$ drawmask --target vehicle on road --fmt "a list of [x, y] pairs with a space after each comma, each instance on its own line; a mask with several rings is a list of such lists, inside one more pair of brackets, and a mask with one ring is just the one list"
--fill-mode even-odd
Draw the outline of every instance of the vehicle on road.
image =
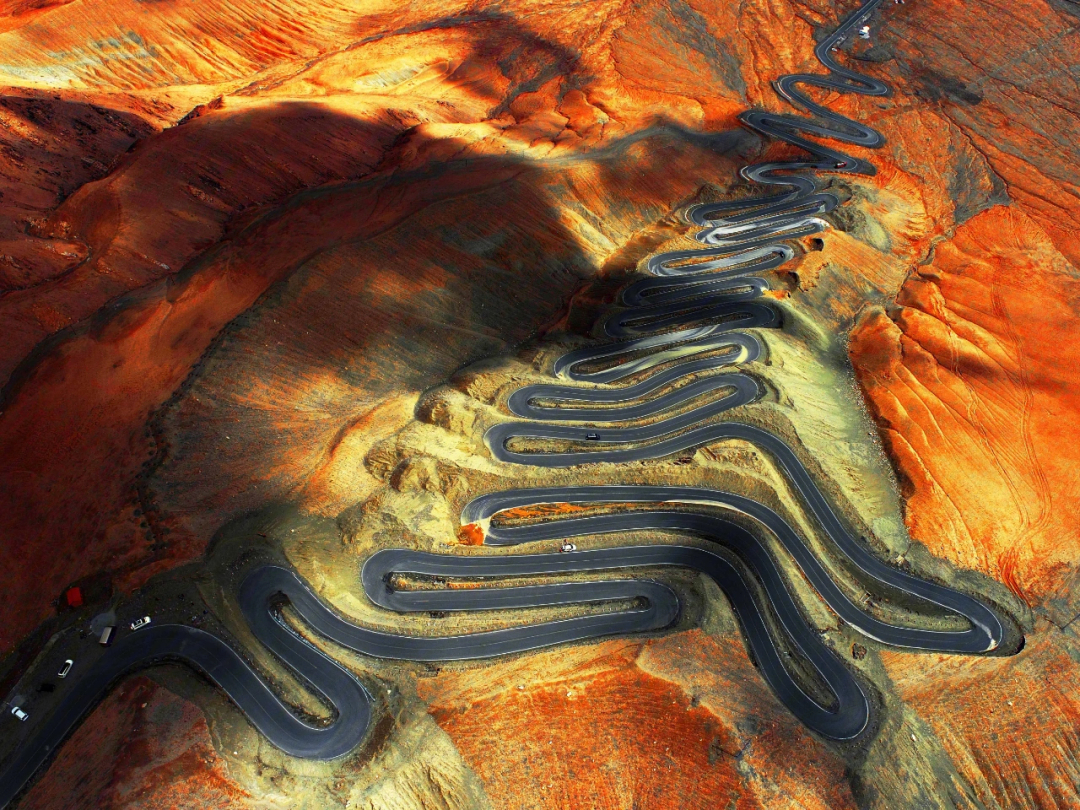
[[28, 714], [24, 711], [18, 706], [14, 706], [10, 712], [18, 719], [25, 722], [28, 718]]
[[[573, 515], [576, 537], [595, 529], [632, 532], [647, 526], [735, 542], [761, 566], [763, 595], [746, 583], [740, 569], [706, 547], [663, 545], [595, 549], [550, 560], [546, 554], [484, 555], [484, 571], [533, 576], [660, 566], [679, 567], [711, 576], [743, 619], [745, 641], [779, 699], [812, 731], [836, 740], [854, 739], [869, 726], [871, 704], [859, 681], [804, 619], [785, 587], [784, 576], [757, 534], [713, 515], [685, 512], [678, 503], [735, 506], [770, 530], [788, 551], [802, 553], [809, 583], [852, 628], [886, 644], [952, 652], [986, 652], [998, 647], [1005, 632], [995, 613], [973, 597], [905, 574], [883, 563], [850, 534], [785, 440], [748, 424], [720, 422], [726, 437], [753, 441], [782, 462], [789, 479], [841, 552], [871, 578], [969, 619], [971, 629], [942, 631], [890, 625], [857, 609], [798, 535], [778, 514], [748, 498], [699, 488], [560, 487], [483, 496], [489, 504], [525, 498], [519, 505], [660, 503], [646, 525], [636, 509], [617, 515]], [[170, 655], [202, 671], [227, 674], [234, 688], [226, 691], [248, 718], [263, 718], [258, 730], [291, 757], [333, 759], [353, 750], [365, 734], [377, 706], [357, 678], [341, 676], [341, 667], [314, 645], [295, 645], [268, 611], [284, 596], [313, 633], [367, 656], [425, 661], [470, 660], [536, 649], [537, 642], [569, 644], [603, 635], [660, 631], [675, 622], [682, 607], [678, 592], [659, 582], [637, 578], [545, 586], [546, 605], [575, 604], [583, 597], [634, 603], [628, 609], [604, 615], [600, 626], [592, 615], [456, 638], [406, 636], [355, 628], [332, 613], [294, 571], [266, 564], [249, 573], [240, 588], [239, 605], [257, 639], [338, 710], [337, 721], [326, 727], [306, 725], [232, 646], [210, 633], [167, 621], [145, 634], [124, 638], [113, 652], [84, 667], [62, 723], [16, 753], [18, 767], [0, 771], [0, 806], [6, 805], [63, 740], [64, 735], [122, 675]], [[476, 577], [475, 560], [401, 549], [383, 549], [367, 559], [362, 572], [364, 591], [380, 608], [445, 615], [447, 609], [466, 610], [532, 606], [537, 591], [529, 587], [500, 592], [498, 588], [394, 589], [393, 575]], [[804, 168], [867, 169], [861, 160], [842, 157], [801, 135], [791, 116], [757, 111], [740, 118], [750, 127], [810, 152], [811, 162], [788, 164]], [[806, 658], [807, 672], [818, 672], [835, 708], [806, 695], [792, 675], [759, 601], [788, 606], [793, 625], [782, 629]], [[745, 178], [796, 189], [791, 195], [750, 199], [752, 210], [767, 204], [771, 215], [760, 231], [770, 231], [779, 210], [808, 211], [807, 197], [817, 186], [804, 177], [774, 175], [777, 164], [759, 164], [745, 168]], [[820, 61], [845, 78], [814, 77], [814, 87], [881, 96], [889, 89], [883, 82], [829, 66], [827, 48], [863, 21], [850, 14], [834, 39], [825, 38], [817, 52]], [[810, 133], [876, 147], [881, 135], [849, 119], [835, 119], [841, 130], [814, 123]], [[548, 539], [551, 526], [539, 522], [493, 528], [519, 540]], [[489, 433], [492, 452], [516, 463], [532, 463], [542, 455], [510, 454], [505, 447], [506, 434]], [[601, 456], [630, 460], [637, 451], [565, 452], [570, 467]], [[764, 306], [756, 317], [724, 322], [726, 328], [758, 328], [775, 323]], [[615, 445], [641, 435], [605, 429], [604, 444]], [[579, 441], [583, 430], [559, 428], [550, 439]], [[705, 253], [750, 262], [721, 244]], [[659, 434], [655, 452], [674, 453], [672, 441]], [[886, 0], [868, 0], [857, 14], [867, 14]], [[807, 83], [806, 75], [791, 74], [780, 81]], [[111, 641], [115, 626], [102, 632], [102, 645]], [[671, 324], [670, 310], [663, 310], [658, 324]], [[800, 91], [792, 91], [787, 99], [810, 99]], [[799, 102], [813, 112], [822, 105]], [[599, 433], [589, 432], [586, 439], [600, 441]], [[697, 445], [703, 433], [689, 432]], [[741, 277], [751, 265], [739, 264]], [[618, 420], [589, 418], [602, 424]]]
[[151, 619], [148, 615], [141, 618], [131, 623], [130, 627], [132, 631], [138, 630], [146, 626], [151, 623]]
[[72, 659], [66, 659], [58, 673], [58, 677], [62, 679], [66, 677], [70, 671], [74, 663]]
[[116, 628], [113, 626], [106, 626], [102, 631], [98, 642], [103, 646], [110, 646], [114, 638]]

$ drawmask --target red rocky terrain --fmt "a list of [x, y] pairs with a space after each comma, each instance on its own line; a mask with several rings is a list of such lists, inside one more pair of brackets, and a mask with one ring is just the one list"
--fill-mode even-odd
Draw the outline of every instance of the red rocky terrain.
[[[390, 487], [467, 491], [471, 467], [458, 447], [454, 477], [418, 464], [379, 471], [380, 448], [415, 426], [419, 397], [471, 363], [515, 353], [522, 342], [565, 328], [599, 293], [589, 282], [619, 277], [686, 228], [671, 215], [694, 200], [728, 195], [743, 164], [791, 152], [744, 131], [735, 116], [751, 106], [785, 110], [769, 83], [783, 73], [818, 70], [813, 45], [853, 4], [814, 1], [386, 2], [126, 0], [0, 1], [0, 539], [0, 674], [9, 680], [42, 649], [69, 585], [81, 582], [99, 610], [166, 573], [194, 571], [229, 521], [283, 506], [348, 527], [356, 506]], [[790, 305], [833, 309], [851, 368], [899, 485], [903, 522], [915, 544], [947, 565], [1001, 582], [1016, 599], [1027, 643], [1016, 657], [969, 658], [874, 650], [870, 660], [892, 719], [869, 754], [826, 743], [801, 726], [769, 692], [738, 638], [689, 627], [659, 638], [581, 644], [477, 667], [401, 671], [398, 683], [429, 748], [378, 744], [378, 772], [292, 773], [271, 753], [225, 748], [238, 716], [210, 686], [151, 673], [124, 681], [74, 733], [20, 808], [427, 807], [1065, 807], [1080, 804], [1080, 640], [1077, 636], [1080, 474], [1080, 196], [1074, 169], [1080, 162], [1080, 7], [1072, 0], [1022, 0], [1016, 4], [907, 0], [875, 15], [871, 40], [847, 43], [840, 58], [893, 86], [886, 100], [827, 94], [830, 106], [884, 134], [875, 177], [860, 180], [820, 251], [808, 248], [787, 275]]]

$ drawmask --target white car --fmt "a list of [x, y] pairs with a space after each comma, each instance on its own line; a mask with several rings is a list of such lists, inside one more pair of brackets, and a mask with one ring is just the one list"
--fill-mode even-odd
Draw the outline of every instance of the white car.
[[142, 618], [137, 620], [130, 625], [131, 630], [135, 631], [144, 627], [151, 623], [151, 619], [149, 616], [145, 616]]
[[17, 718], [21, 721], [26, 721], [28, 718], [28, 714], [19, 707], [17, 706], [12, 708], [11, 713]]
[[66, 677], [70, 671], [74, 663], [72, 659], [66, 659], [58, 673], [58, 677], [62, 679]]

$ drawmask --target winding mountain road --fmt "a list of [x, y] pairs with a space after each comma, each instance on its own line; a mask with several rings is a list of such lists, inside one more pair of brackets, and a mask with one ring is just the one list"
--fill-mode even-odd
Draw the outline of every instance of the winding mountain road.
[[[790, 525], [769, 508], [734, 493], [689, 488], [612, 486], [513, 491], [486, 496], [471, 504], [461, 520], [486, 525], [492, 511], [538, 503], [653, 503], [651, 508], [488, 532], [485, 543], [494, 544], [651, 529], [696, 534], [735, 549], [763, 583], [770, 605], [781, 614], [791, 598], [765, 545], [718, 516], [687, 513], [686, 508], [706, 506], [734, 510], [776, 536], [806, 580], [838, 617], [866, 636], [893, 646], [957, 653], [986, 653], [998, 648], [1006, 635], [1003, 622], [993, 610], [966, 594], [919, 579], [882, 562], [849, 531], [794, 450], [783, 439], [757, 426], [714, 417], [758, 399], [759, 386], [752, 376], [726, 368], [755, 361], [764, 350], [757, 336], [741, 330], [780, 327], [779, 313], [762, 297], [770, 285], [757, 274], [782, 266], [796, 254], [784, 241], [819, 233], [829, 226], [819, 216], [837, 208], [839, 198], [818, 188], [808, 171], [873, 174], [874, 166], [805, 137], [802, 133], [871, 148], [884, 143], [879, 133], [813, 102], [799, 86], [876, 96], [888, 94], [888, 85], [837, 65], [831, 50], [881, 4], [872, 0], [852, 14], [814, 50], [831, 75], [793, 74], [776, 82], [777, 92], [793, 105], [809, 110], [816, 118], [752, 111], [740, 116], [745, 125], [808, 151], [813, 159], [757, 164], [741, 171], [746, 180], [789, 189], [781, 194], [693, 206], [686, 214], [690, 223], [704, 228], [695, 237], [707, 247], [656, 254], [646, 263], [652, 277], [625, 288], [619, 302], [625, 308], [604, 320], [604, 333], [617, 340], [576, 349], [555, 360], [553, 374], [570, 384], [533, 384], [512, 393], [507, 409], [524, 420], [493, 425], [484, 436], [493, 458], [511, 464], [560, 468], [599, 463], [616, 464], [659, 458], [719, 441], [739, 440], [755, 444], [774, 460], [824, 533], [861, 582], [962, 620], [965, 629], [943, 631], [890, 625], [853, 603]], [[737, 610], [745, 635], [767, 680], [790, 709], [815, 731], [835, 738], [839, 727], [850, 729], [868, 707], [857, 707], [846, 681], [851, 675], [835, 656], [831, 676], [809, 650], [821, 646], [805, 623], [783, 619], [783, 630], [799, 645], [840, 703], [828, 722], [801, 707], [759, 651], [769, 641]]]
[[[365, 592], [376, 605], [394, 613], [488, 611], [567, 605], [594, 605], [585, 615], [462, 635], [409, 636], [358, 626], [321, 601], [295, 572], [270, 564], [253, 569], [237, 595], [244, 618], [258, 641], [327, 704], [326, 723], [304, 721], [231, 644], [199, 628], [160, 624], [123, 635], [95, 664], [72, 673], [59, 707], [37, 725], [0, 770], [0, 808], [9, 804], [74, 727], [122, 676], [161, 661], [179, 661], [202, 671], [221, 688], [269, 741], [292, 756], [325, 759], [343, 756], [364, 740], [374, 709], [373, 698], [357, 677], [307, 641], [281, 615], [285, 601], [311, 632], [363, 655], [396, 660], [438, 661], [486, 658], [612, 635], [660, 631], [677, 621], [681, 601], [671, 587], [648, 578], [622, 578], [502, 587], [506, 579], [687, 568], [711, 576], [731, 602], [756, 663], [775, 694], [806, 726], [831, 739], [854, 739], [869, 727], [871, 706], [866, 689], [803, 617], [774, 553], [755, 533], [722, 515], [735, 511], [774, 535], [809, 584], [839, 617], [861, 633], [885, 644], [943, 652], [980, 653], [998, 648], [1004, 636], [1002, 620], [971, 596], [911, 576], [882, 562], [848, 531], [793, 450], [779, 438], [750, 424], [706, 421], [760, 396], [755, 378], [729, 368], [756, 360], [763, 350], [758, 338], [742, 330], [780, 327], [780, 313], [762, 298], [769, 282], [753, 274], [774, 270], [796, 255], [784, 241], [823, 231], [838, 200], [800, 170], [872, 174], [872, 165], [803, 137], [807, 134], [871, 148], [882, 143], [879, 133], [818, 105], [798, 88], [803, 85], [866, 95], [884, 95], [888, 86], [836, 64], [830, 51], [883, 2], [869, 0], [817, 46], [815, 53], [830, 75], [786, 75], [775, 84], [782, 97], [817, 116], [813, 119], [756, 111], [740, 116], [747, 126], [807, 150], [813, 160], [753, 165], [741, 173], [749, 180], [788, 189], [777, 195], [695, 206], [686, 213], [703, 248], [658, 254], [647, 263], [651, 276], [624, 289], [620, 301], [624, 308], [604, 321], [605, 334], [618, 341], [571, 351], [554, 365], [560, 384], [530, 386], [512, 394], [507, 405], [522, 420], [493, 427], [484, 438], [495, 458], [511, 463], [555, 467], [659, 457], [726, 438], [753, 442], [775, 459], [815, 520], [861, 581], [900, 593], [959, 619], [962, 629], [937, 631], [887, 624], [851, 600], [793, 528], [770, 508], [735, 493], [682, 487], [606, 486], [515, 490], [482, 496], [467, 505], [461, 521], [483, 527], [487, 546], [513, 546], [542, 540], [656, 530], [692, 537], [701, 545], [625, 545], [564, 553], [433, 554], [405, 549], [382, 550], [368, 559], [359, 575]], [[507, 526], [498, 516], [507, 510], [553, 503], [637, 506], [633, 508]], [[401, 587], [410, 577], [470, 580], [468, 588]], [[513, 449], [508, 445], [532, 441], [586, 445], [565, 451]], [[801, 656], [813, 671], [810, 685], [784, 662], [789, 652]], [[598, 429], [593, 426], [656, 418], [651, 424]], [[654, 369], [655, 373], [630, 385], [611, 385]]]
[[[695, 236], [709, 248], [660, 253], [650, 258], [646, 267], [653, 276], [624, 289], [619, 302], [628, 308], [607, 318], [603, 328], [609, 337], [636, 336], [630, 340], [581, 348], [559, 358], [552, 369], [558, 378], [603, 386], [694, 355], [710, 354], [710, 358], [678, 363], [629, 387], [588, 389], [570, 386], [536, 385], [517, 390], [507, 401], [511, 413], [532, 420], [589, 422], [580, 426], [511, 422], [492, 426], [484, 437], [491, 454], [500, 461], [544, 467], [566, 467], [589, 463], [618, 463], [659, 458], [729, 437], [722, 425], [680, 431], [758, 398], [757, 384], [748, 376], [729, 372], [702, 379], [700, 374], [757, 359], [763, 350], [757, 337], [732, 330], [780, 326], [779, 313], [766, 302], [757, 301], [769, 287], [767, 280], [752, 275], [779, 267], [795, 256], [793, 248], [780, 242], [825, 231], [829, 224], [815, 215], [833, 211], [840, 202], [834, 194], [819, 191], [813, 177], [793, 173], [806, 170], [874, 175], [874, 166], [802, 136], [802, 132], [873, 149], [884, 142], [879, 132], [819, 105], [798, 88], [802, 85], [870, 96], [888, 95], [889, 86], [837, 64], [832, 50], [881, 4], [882, 0], [868, 0], [815, 48], [815, 55], [831, 74], [787, 74], [774, 83], [779, 94], [793, 105], [809, 110], [816, 119], [753, 110], [739, 117], [750, 128], [802, 148], [818, 159], [755, 164], [741, 170], [747, 181], [790, 188], [787, 193], [692, 206], [686, 213], [689, 223], [706, 227]], [[593, 425], [638, 419], [674, 410], [707, 392], [732, 389], [726, 396], [690, 411], [642, 426], [596, 430]], [[592, 444], [591, 448], [560, 451], [511, 449], [514, 440]], [[591, 372], [579, 370], [583, 365], [597, 365], [624, 354], [635, 358]], [[693, 380], [658, 397], [628, 405], [683, 380]], [[693, 323], [703, 324], [691, 329], [660, 331]], [[717, 357], [712, 353], [725, 348], [733, 350]]]

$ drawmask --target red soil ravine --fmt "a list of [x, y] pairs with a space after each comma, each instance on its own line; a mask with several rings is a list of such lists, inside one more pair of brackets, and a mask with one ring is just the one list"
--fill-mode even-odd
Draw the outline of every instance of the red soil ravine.
[[906, 487], [908, 524], [913, 536], [939, 555], [992, 575], [1036, 606], [1062, 587], [1080, 553], [1080, 530], [1070, 506], [1080, 499], [1080, 453], [1073, 438], [1080, 417], [1080, 349], [1073, 338], [1080, 328], [1080, 274], [1056, 249], [1036, 223], [1014, 208], [994, 207], [962, 225], [951, 240], [937, 247], [933, 262], [908, 280], [896, 302], [901, 306], [889, 318], [879, 312], [869, 314], [852, 335], [851, 359]]
[[[430, 711], [483, 781], [495, 808], [627, 808], [799, 807], [804, 810], [855, 806], [842, 780], [843, 764], [788, 717], [774, 713], [774, 697], [765, 689], [740, 644], [721, 644], [698, 630], [643, 644], [615, 640], [574, 650], [543, 652], [523, 661], [496, 663], [481, 670], [447, 671], [420, 683], [420, 694], [430, 703]], [[793, 778], [777, 767], [787, 748], [791, 756], [812, 756], [813, 778]], [[771, 776], [746, 778], [759, 771]]]

